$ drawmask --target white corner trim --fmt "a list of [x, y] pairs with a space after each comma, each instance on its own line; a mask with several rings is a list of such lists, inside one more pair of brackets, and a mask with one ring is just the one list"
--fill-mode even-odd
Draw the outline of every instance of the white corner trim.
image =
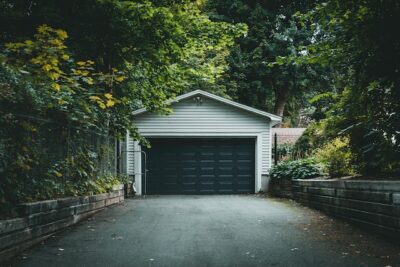
[[136, 190], [136, 195], [142, 195], [142, 153], [140, 152], [139, 151], [141, 151], [141, 147], [136, 140], [135, 142], [134, 140], [134, 151], [137, 151], [137, 152], [132, 153], [134, 154], [134, 159], [135, 163], [134, 168], [135, 184]]
[[255, 146], [255, 193], [257, 193], [262, 190], [262, 135], [260, 134], [258, 134], [256, 138]]

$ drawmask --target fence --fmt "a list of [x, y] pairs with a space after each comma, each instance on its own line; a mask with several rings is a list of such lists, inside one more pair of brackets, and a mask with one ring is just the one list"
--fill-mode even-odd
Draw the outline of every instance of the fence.
[[[64, 181], [77, 179], [85, 177], [97, 177], [109, 174], [116, 174], [117, 163], [116, 140], [106, 132], [92, 129], [83, 129], [72, 125], [68, 125], [58, 122], [54, 119], [46, 119], [24, 115], [16, 115], [11, 122], [3, 127], [0, 131], [0, 174], [10, 181], [2, 181], [3, 187], [11, 187], [15, 185], [18, 179], [24, 187], [34, 183], [38, 183], [46, 177], [53, 177], [59, 181]], [[0, 191], [0, 195], [8, 193]]]
[[287, 159], [299, 158], [295, 150], [295, 144], [303, 132], [304, 132], [305, 128], [273, 128], [273, 139], [272, 158], [275, 165], [280, 161], [289, 160]]

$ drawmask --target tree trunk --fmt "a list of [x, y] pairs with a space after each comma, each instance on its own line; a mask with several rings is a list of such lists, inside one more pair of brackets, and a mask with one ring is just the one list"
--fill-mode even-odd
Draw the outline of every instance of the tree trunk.
[[[284, 110], [289, 96], [289, 91], [286, 89], [278, 89], [276, 92], [275, 110], [275, 114], [279, 116], [283, 117]], [[279, 128], [279, 125], [278, 126]]]

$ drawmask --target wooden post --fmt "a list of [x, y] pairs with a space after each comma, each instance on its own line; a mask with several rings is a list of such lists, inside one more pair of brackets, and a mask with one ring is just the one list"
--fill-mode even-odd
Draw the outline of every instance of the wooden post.
[[277, 144], [277, 133], [275, 133], [274, 136], [274, 165], [277, 165], [278, 161], [278, 157]]

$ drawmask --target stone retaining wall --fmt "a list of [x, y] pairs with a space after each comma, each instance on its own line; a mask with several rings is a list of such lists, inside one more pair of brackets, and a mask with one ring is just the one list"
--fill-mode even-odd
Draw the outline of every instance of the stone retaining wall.
[[331, 180], [294, 180], [292, 183], [292, 191], [293, 197], [296, 201], [338, 217], [351, 221], [369, 229], [393, 238], [400, 238], [400, 181], [361, 181], [351, 180], [347, 181]]
[[49, 237], [57, 231], [74, 224], [83, 219], [106, 207], [120, 202], [124, 200], [124, 191], [123, 186], [118, 186], [113, 192], [102, 194], [89, 196], [75, 197], [71, 197], [60, 199], [20, 204], [19, 209], [21, 217], [7, 220], [0, 220], [0, 263], [16, 255], [31, 246]]
[[276, 197], [287, 198], [293, 198], [292, 189], [292, 180], [284, 179], [275, 180], [277, 179], [270, 181], [270, 189], [267, 191], [272, 195]]

